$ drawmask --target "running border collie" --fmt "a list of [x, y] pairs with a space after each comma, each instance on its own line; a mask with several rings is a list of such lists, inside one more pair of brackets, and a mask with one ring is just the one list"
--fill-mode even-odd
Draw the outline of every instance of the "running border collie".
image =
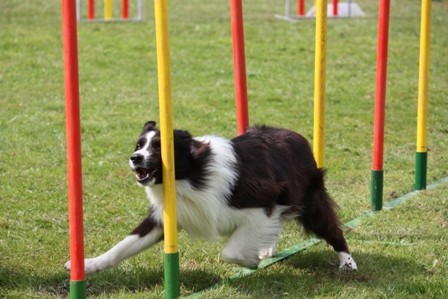
[[[275, 254], [276, 243], [282, 228], [282, 221], [295, 219], [303, 225], [305, 232], [314, 234], [327, 241], [338, 254], [340, 269], [357, 269], [357, 265], [351, 256], [338, 218], [335, 212], [335, 204], [326, 191], [324, 184], [324, 171], [317, 168], [310, 146], [305, 138], [290, 130], [265, 126], [255, 126], [242, 135], [230, 140], [214, 136], [193, 137], [187, 130], [174, 130], [175, 176], [177, 219], [179, 227], [187, 231], [190, 235], [214, 241], [223, 236], [228, 237], [228, 241], [222, 252], [221, 259], [247, 267], [256, 267], [261, 260]], [[144, 188], [151, 204], [149, 215], [126, 237], [108, 251], [98, 257], [85, 259], [85, 272], [89, 274], [107, 269], [140, 252], [163, 239], [163, 207], [160, 133], [154, 121], [150, 121], [145, 124], [129, 163], [136, 176], [137, 183]], [[70, 262], [66, 262], [65, 268], [70, 270]]]

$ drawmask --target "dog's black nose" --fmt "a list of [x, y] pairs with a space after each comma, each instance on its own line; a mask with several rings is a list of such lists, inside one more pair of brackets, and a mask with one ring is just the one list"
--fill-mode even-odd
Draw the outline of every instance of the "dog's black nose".
[[133, 154], [130, 158], [130, 160], [134, 163], [139, 163], [143, 161], [143, 155], [139, 154]]

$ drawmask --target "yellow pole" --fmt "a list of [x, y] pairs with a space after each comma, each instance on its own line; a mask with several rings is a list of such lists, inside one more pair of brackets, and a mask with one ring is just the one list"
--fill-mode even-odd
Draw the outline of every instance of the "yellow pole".
[[420, 47], [419, 68], [418, 106], [417, 127], [416, 161], [415, 189], [418, 190], [426, 189], [427, 159], [427, 124], [428, 102], [428, 90], [430, 55], [430, 38], [431, 16], [431, 0], [422, 0], [421, 11]]
[[165, 232], [164, 239], [166, 253], [173, 253], [177, 251], [177, 240], [176, 236], [177, 228], [175, 218], [176, 213], [174, 180], [175, 176], [174, 170], [173, 137], [173, 128], [172, 111], [170, 67], [168, 29], [168, 20], [167, 1], [161, 0], [155, 0], [156, 38], [157, 48], [158, 84], [159, 93], [160, 121], [162, 156], [162, 160], [164, 203], [164, 222]]
[[168, 22], [168, 7], [167, 0], [155, 0], [155, 21], [156, 33], [157, 55], [158, 81], [160, 116], [161, 144], [162, 163], [164, 206], [163, 215], [164, 231], [165, 291], [165, 298], [177, 298], [180, 293], [179, 268], [179, 258], [177, 240], [176, 201], [175, 178], [174, 155], [173, 128], [172, 106], [171, 91], [169, 35]]
[[104, 18], [105, 20], [109, 20], [112, 19], [112, 0], [104, 0]]
[[417, 131], [417, 152], [427, 152], [427, 131], [426, 133], [427, 123], [428, 97], [429, 62], [430, 41], [431, 1], [432, 0], [422, 0], [421, 24], [420, 41], [419, 83], [418, 94], [418, 108]]
[[314, 116], [313, 151], [318, 168], [324, 167], [324, 141], [325, 109], [326, 65], [326, 54], [327, 32], [327, 0], [317, 0], [315, 5], [316, 9], [316, 27], [315, 50], [315, 66], [314, 89]]

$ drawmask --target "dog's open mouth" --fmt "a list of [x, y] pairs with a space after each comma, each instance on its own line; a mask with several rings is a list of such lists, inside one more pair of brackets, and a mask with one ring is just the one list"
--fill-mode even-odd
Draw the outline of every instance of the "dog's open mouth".
[[153, 179], [157, 171], [157, 169], [151, 168], [136, 168], [135, 171], [135, 175], [138, 182], [142, 184], [146, 183]]

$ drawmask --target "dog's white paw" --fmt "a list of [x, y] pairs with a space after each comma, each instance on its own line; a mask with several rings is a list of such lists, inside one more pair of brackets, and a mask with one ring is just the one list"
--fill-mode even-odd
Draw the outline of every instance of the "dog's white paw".
[[240, 266], [248, 268], [256, 268], [260, 262], [259, 258], [255, 255], [253, 255], [245, 254], [244, 251], [234, 251], [228, 250], [230, 249], [226, 247], [222, 252], [221, 257], [223, 260], [229, 263], [234, 263], [239, 265]]
[[339, 262], [339, 269], [342, 270], [357, 270], [357, 265], [356, 263], [350, 254], [345, 252], [338, 252]]
[[276, 250], [275, 246], [270, 246], [272, 247], [264, 248], [260, 249], [259, 251], [259, 255], [258, 255], [260, 260], [261, 260], [272, 257], [276, 252]]
[[[98, 257], [94, 258], [89, 258], [84, 260], [85, 275], [86, 274], [91, 274], [99, 272], [108, 268], [108, 264], [103, 260]], [[65, 263], [64, 268], [69, 271], [71, 268], [71, 262], [69, 261]]]
[[72, 262], [68, 261], [64, 264], [64, 269], [68, 271], [71, 269], [71, 263]]

